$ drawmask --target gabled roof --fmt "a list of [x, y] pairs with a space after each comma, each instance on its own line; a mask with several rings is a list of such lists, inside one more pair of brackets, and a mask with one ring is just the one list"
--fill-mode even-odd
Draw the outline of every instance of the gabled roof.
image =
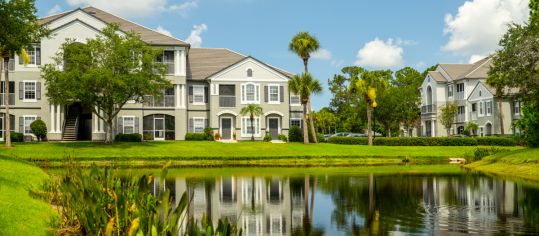
[[439, 82], [447, 82], [447, 80], [440, 72], [434, 71], [430, 71], [429, 70], [428, 75], [436, 81]]
[[450, 76], [452, 80], [456, 80], [460, 79], [461, 75], [462, 75], [471, 69], [471, 65], [467, 64], [439, 64], [440, 67]]
[[119, 25], [120, 30], [124, 32], [128, 32], [132, 31], [138, 33], [143, 41], [151, 45], [174, 46], [189, 46], [189, 44], [183, 41], [170, 36], [165, 35], [156, 31], [132, 22], [128, 20], [121, 18], [109, 13], [94, 7], [88, 6], [89, 7], [80, 8], [70, 11], [46, 17], [40, 19], [39, 22], [41, 24], [48, 24], [54, 21], [70, 14], [79, 10], [80, 10], [102, 21], [107, 24], [111, 24], [114, 23]]
[[482, 59], [472, 64], [470, 70], [465, 73], [462, 77], [463, 80], [465, 78], [470, 79], [484, 79], [488, 77], [488, 72], [492, 63], [492, 57], [490, 56]]

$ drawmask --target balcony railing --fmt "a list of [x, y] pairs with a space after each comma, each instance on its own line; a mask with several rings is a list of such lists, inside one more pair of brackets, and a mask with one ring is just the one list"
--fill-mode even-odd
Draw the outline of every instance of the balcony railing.
[[470, 114], [471, 120], [475, 120], [473, 121], [477, 120], [478, 114], [477, 116], [477, 112], [471, 112]]
[[174, 107], [175, 105], [175, 96], [173, 95], [165, 95], [159, 98], [149, 95], [145, 96], [144, 97], [144, 101], [145, 99], [143, 106], [146, 107]]
[[465, 114], [457, 114], [457, 122], [465, 122]]
[[[10, 93], [9, 96], [9, 105], [14, 105], [15, 103], [15, 95], [14, 93]], [[5, 97], [4, 93], [0, 93], [0, 105], [3, 106], [5, 105]]]
[[228, 96], [220, 95], [219, 98], [219, 106], [222, 107], [235, 107], [236, 105], [236, 97], [234, 96]]
[[455, 98], [457, 100], [463, 100], [464, 98], [464, 92], [457, 92]]
[[421, 107], [421, 113], [424, 114], [436, 113], [436, 105], [432, 104], [430, 105], [425, 105]]

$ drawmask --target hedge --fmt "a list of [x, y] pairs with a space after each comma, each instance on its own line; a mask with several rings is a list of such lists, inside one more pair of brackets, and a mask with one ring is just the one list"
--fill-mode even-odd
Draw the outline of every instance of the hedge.
[[24, 142], [24, 135], [22, 133], [16, 132], [11, 132], [10, 137], [11, 142]]
[[208, 138], [207, 134], [203, 133], [186, 133], [185, 138], [186, 141], [209, 141], [214, 139], [208, 139]]
[[117, 134], [115, 137], [115, 141], [118, 142], [141, 142], [142, 140], [142, 135], [137, 133], [133, 133], [135, 134]]
[[[504, 137], [492, 137], [470, 138], [459, 138], [437, 137], [429, 137], [397, 138], [377, 137], [373, 139], [373, 145], [382, 146], [479, 146], [514, 146], [518, 143], [512, 138]], [[326, 141], [329, 143], [351, 145], [367, 145], [368, 141], [367, 137], [331, 137]]]

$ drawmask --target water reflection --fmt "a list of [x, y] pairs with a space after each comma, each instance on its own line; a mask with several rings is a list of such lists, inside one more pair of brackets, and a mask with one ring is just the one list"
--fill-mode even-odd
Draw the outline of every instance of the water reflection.
[[464, 175], [441, 176], [394, 175], [388, 176], [346, 176], [340, 175], [318, 176], [248, 176], [235, 175], [206, 178], [197, 178], [178, 176], [166, 179], [163, 186], [159, 186], [159, 179], [155, 178], [154, 193], [165, 187], [169, 188], [176, 204], [183, 192], [187, 191], [192, 198], [188, 214], [200, 222], [204, 214], [216, 224], [219, 219], [226, 217], [243, 229], [245, 235], [373, 235], [393, 233], [422, 234], [517, 234], [530, 234], [539, 233], [539, 192], [537, 188], [524, 186], [510, 181], [478, 175]]

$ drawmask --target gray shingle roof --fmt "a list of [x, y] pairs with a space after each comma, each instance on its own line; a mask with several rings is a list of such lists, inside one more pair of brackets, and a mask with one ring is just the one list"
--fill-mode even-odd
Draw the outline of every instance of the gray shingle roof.
[[428, 73], [435, 81], [440, 82], [447, 82], [446, 78], [439, 72], [435, 71], [429, 71]]
[[[153, 30], [137, 24], [122, 18], [116, 16], [104, 11], [94, 7], [88, 6], [90, 7], [79, 8], [83, 11], [108, 24], [115, 23], [119, 25], [120, 30], [124, 32], [128, 32], [132, 31], [138, 33], [143, 41], [151, 45], [176, 46], [189, 46], [189, 44], [181, 40], [160, 33]], [[47, 17], [43, 18], [39, 20], [40, 24], [47, 24], [57, 19], [58, 19], [80, 9], [76, 9], [71, 11], [70, 11]]]
[[490, 68], [492, 56], [488, 56], [472, 64], [439, 64], [442, 68], [453, 80], [472, 79], [484, 79], [488, 77], [488, 72]]
[[230, 66], [244, 59], [245, 56], [227, 49], [221, 48], [191, 48], [187, 60], [187, 79], [198, 80], [202, 80], [220, 71], [225, 68]]

